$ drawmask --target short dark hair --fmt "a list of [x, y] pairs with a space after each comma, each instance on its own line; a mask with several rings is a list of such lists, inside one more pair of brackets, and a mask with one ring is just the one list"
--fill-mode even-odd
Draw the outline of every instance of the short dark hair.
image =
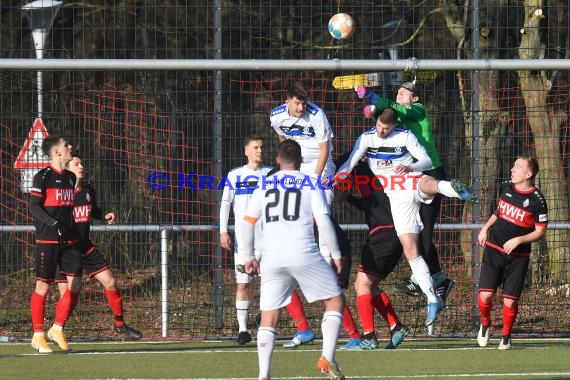
[[527, 155], [520, 155], [516, 157], [518, 158], [516, 159], [521, 159], [527, 161], [527, 162], [532, 173], [532, 174], [529, 180], [532, 184], [533, 183], [539, 171], [539, 163], [537, 159], [533, 156]]
[[397, 123], [397, 115], [396, 111], [392, 108], [391, 107], [387, 107], [382, 109], [378, 111], [377, 119], [381, 121], [382, 123], [391, 125]]
[[278, 157], [287, 163], [295, 164], [296, 169], [300, 167], [302, 160], [301, 148], [299, 144], [295, 140], [288, 139], [281, 142], [278, 147]]
[[247, 137], [246, 137], [244, 141], [244, 148], [247, 147], [248, 144], [253, 141], [262, 141], [265, 139], [261, 136], [257, 135], [251, 135]]
[[297, 82], [292, 82], [287, 88], [287, 97], [290, 98], [296, 98], [302, 101], [306, 101], [308, 98], [308, 93], [301, 83]]
[[72, 158], [77, 158], [81, 159], [81, 155], [78, 153], [80, 152], [74, 151], [73, 150], [71, 154]]
[[48, 135], [48, 136], [44, 138], [42, 145], [42, 151], [43, 151], [45, 155], [50, 156], [50, 153], [53, 147], [59, 144], [61, 140], [66, 140], [65, 136], [59, 135]]

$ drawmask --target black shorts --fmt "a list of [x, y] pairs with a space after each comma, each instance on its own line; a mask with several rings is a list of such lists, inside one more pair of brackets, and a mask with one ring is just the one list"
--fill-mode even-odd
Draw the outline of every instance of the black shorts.
[[403, 253], [403, 249], [399, 239], [397, 236], [394, 228], [381, 229], [373, 233], [369, 238], [367, 243], [363, 248], [361, 254], [361, 262], [358, 267], [358, 271], [379, 277], [381, 279], [385, 278], [392, 272], [399, 262]]
[[495, 293], [498, 287], [503, 284], [503, 296], [507, 298], [518, 299], [522, 291], [531, 258], [527, 256], [519, 256], [507, 255], [491, 247], [486, 246], [484, 251], [480, 276], [479, 281], [479, 291], [486, 291]]
[[58, 276], [61, 269], [66, 275], [81, 276], [81, 255], [76, 245], [61, 246], [57, 244], [43, 244], [41, 243], [36, 245], [35, 265], [36, 279], [47, 282], [54, 282]]
[[82, 256], [83, 272], [90, 278], [105, 270], [109, 268], [108, 262], [106, 258], [97, 248], [93, 246]]
[[78, 245], [70, 245], [61, 248], [61, 260], [60, 265], [61, 271], [64, 275], [73, 277], [82, 276], [82, 265], [81, 252]]
[[59, 266], [60, 258], [60, 246], [56, 244], [36, 244], [35, 261], [35, 270], [36, 280], [40, 280], [46, 282], [54, 282]]
[[[105, 270], [109, 269], [109, 265], [107, 260], [104, 254], [99, 251], [96, 246], [93, 246], [87, 250], [87, 252], [82, 255], [82, 269], [85, 274], [90, 278]], [[66, 276], [58, 270], [57, 271], [55, 281], [58, 283], [63, 282], [67, 282]]]

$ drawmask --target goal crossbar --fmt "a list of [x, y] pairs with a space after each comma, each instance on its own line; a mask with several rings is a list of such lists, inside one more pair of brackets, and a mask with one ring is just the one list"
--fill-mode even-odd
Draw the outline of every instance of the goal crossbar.
[[152, 70], [185, 71], [189, 70], [208, 71], [281, 71], [290, 69], [301, 70], [348, 71], [358, 70], [375, 71], [411, 71], [434, 70], [445, 71], [468, 70], [570, 70], [570, 60], [558, 59], [541, 59], [535, 60], [513, 59], [475, 59], [459, 60], [455, 59], [445, 60], [441, 59], [429, 60], [411, 58], [399, 60], [268, 60], [210, 59], [172, 59], [158, 60], [136, 59], [13, 59], [1, 58], [0, 63], [0, 70], [51, 70], [55, 71], [72, 70], [92, 70], [103, 71], [126, 70]]

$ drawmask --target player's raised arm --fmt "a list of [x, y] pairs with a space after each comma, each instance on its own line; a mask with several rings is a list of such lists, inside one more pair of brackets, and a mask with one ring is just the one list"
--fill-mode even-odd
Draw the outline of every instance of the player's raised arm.
[[359, 162], [365, 154], [367, 147], [364, 141], [365, 137], [365, 134], [362, 134], [357, 140], [353, 149], [351, 153], [346, 162], [345, 162], [339, 166], [341, 167], [337, 169], [336, 175], [342, 178], [346, 177]]
[[318, 176], [322, 175], [330, 155], [330, 142], [332, 138], [332, 132], [329, 121], [322, 110], [315, 115], [315, 122], [314, 126], [315, 138], [317, 140], [319, 149], [319, 155], [316, 166], [315, 170], [315, 174]]
[[406, 147], [410, 153], [417, 161], [411, 165], [413, 172], [422, 172], [431, 168], [432, 166], [432, 161], [423, 145], [419, 141], [411, 131], [408, 135], [406, 142]]

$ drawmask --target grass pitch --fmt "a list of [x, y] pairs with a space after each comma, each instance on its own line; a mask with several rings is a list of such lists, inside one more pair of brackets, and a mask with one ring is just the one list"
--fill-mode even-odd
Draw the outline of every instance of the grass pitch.
[[[205, 342], [181, 342], [91, 343], [71, 342], [73, 351], [69, 353], [58, 352], [56, 347], [53, 354], [39, 355], [30, 347], [29, 342], [0, 344], [0, 379], [214, 379], [257, 380], [257, 358], [255, 341], [241, 348], [231, 341], [209, 341]], [[455, 379], [459, 378], [480, 379], [570, 379], [570, 339], [514, 339], [512, 351], [497, 351], [498, 339], [492, 339], [488, 348], [479, 348], [474, 339], [439, 339], [407, 340], [396, 350], [352, 351], [338, 351], [337, 359], [348, 379]], [[293, 350], [286, 350], [281, 347], [283, 341], [278, 341], [277, 348], [274, 354], [272, 374], [274, 380], [322, 379], [327, 378], [315, 369], [315, 364], [320, 354], [320, 342], [314, 342]]]

